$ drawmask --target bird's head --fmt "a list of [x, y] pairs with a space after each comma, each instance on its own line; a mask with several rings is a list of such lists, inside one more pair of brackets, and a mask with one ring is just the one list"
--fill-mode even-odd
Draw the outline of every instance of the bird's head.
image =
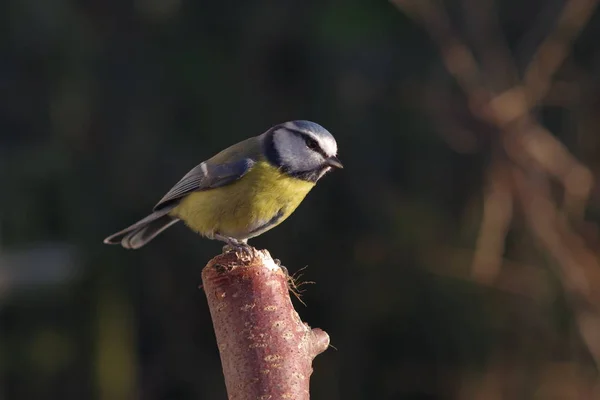
[[308, 181], [315, 182], [333, 168], [344, 168], [337, 157], [337, 144], [332, 134], [318, 124], [308, 121], [298, 120], [284, 123], [273, 127], [264, 134], [265, 153], [268, 161], [290, 175]]

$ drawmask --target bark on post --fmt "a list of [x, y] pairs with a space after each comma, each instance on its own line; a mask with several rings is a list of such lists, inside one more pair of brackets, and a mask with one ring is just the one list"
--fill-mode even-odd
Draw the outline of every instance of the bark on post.
[[309, 400], [309, 381], [312, 370], [312, 360], [329, 346], [329, 336], [318, 328], [312, 329], [300, 319], [291, 302], [286, 274], [275, 263], [266, 250], [253, 250], [253, 254], [246, 258], [236, 255], [234, 251], [222, 254], [212, 259], [202, 271], [203, 287], [207, 297], [221, 359], [229, 400], [289, 399]]

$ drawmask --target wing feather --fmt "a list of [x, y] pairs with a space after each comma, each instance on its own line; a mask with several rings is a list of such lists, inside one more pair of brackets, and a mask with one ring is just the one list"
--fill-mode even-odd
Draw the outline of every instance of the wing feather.
[[217, 164], [216, 165], [209, 162], [204, 162], [193, 168], [157, 203], [153, 210], [158, 211], [178, 200], [191, 192], [211, 189], [229, 184], [243, 177], [252, 167], [256, 162], [250, 158], [244, 158], [229, 163]]

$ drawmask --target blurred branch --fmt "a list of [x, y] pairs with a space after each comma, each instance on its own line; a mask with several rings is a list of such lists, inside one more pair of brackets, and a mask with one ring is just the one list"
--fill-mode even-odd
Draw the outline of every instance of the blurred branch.
[[473, 275], [481, 282], [491, 282], [498, 274], [501, 267], [504, 251], [504, 240], [509, 229], [513, 215], [513, 190], [509, 167], [505, 161], [496, 161], [488, 171], [488, 189], [485, 195], [482, 222], [473, 260]]
[[481, 80], [479, 68], [475, 58], [470, 50], [456, 34], [453, 29], [447, 15], [443, 12], [442, 8], [437, 6], [432, 0], [391, 0], [392, 3], [402, 10], [409, 16], [422, 24], [439, 47], [445, 66], [467, 93], [473, 94], [477, 93], [481, 86]]
[[560, 214], [550, 199], [549, 183], [543, 176], [539, 176], [535, 179], [529, 179], [526, 174], [515, 168], [514, 173], [515, 181], [519, 188], [518, 192], [525, 216], [534, 234], [544, 247], [558, 263], [568, 297], [575, 306], [574, 310], [581, 334], [595, 362], [596, 366], [600, 366], [600, 316], [600, 296], [597, 289], [600, 278], [600, 265], [595, 254], [588, 249], [581, 237], [576, 234], [569, 225], [564, 215]]
[[539, 47], [532, 59], [525, 74], [524, 80], [525, 86], [529, 92], [529, 100], [530, 104], [537, 104], [546, 94], [549, 88], [553, 76], [565, 60], [575, 39], [589, 20], [598, 4], [598, 0], [572, 0], [566, 2], [555, 28]]
[[[600, 368], [600, 339], [596, 336], [600, 328], [600, 299], [591, 288], [600, 286], [600, 266], [596, 257], [573, 228], [570, 221], [581, 221], [593, 184], [593, 177], [588, 168], [581, 164], [555, 136], [537, 122], [531, 112], [546, 96], [553, 85], [552, 79], [569, 54], [573, 41], [589, 20], [599, 0], [567, 0], [554, 27], [535, 52], [521, 82], [517, 77], [514, 60], [503, 40], [499, 26], [490, 14], [494, 8], [494, 1], [465, 1], [467, 24], [483, 37], [474, 39], [482, 64], [478, 62], [474, 52], [451, 26], [450, 20], [440, 2], [415, 0], [391, 0], [398, 8], [423, 25], [440, 49], [443, 63], [465, 93], [472, 115], [494, 127], [501, 140], [493, 140], [493, 158], [487, 173], [489, 186], [484, 199], [482, 220], [473, 263], [473, 274], [484, 282], [494, 280], [503, 261], [504, 241], [515, 214], [512, 205], [515, 198], [523, 212], [528, 229], [541, 245], [558, 263], [567, 293], [572, 300], [580, 331], [596, 363]], [[550, 190], [552, 179], [560, 183], [565, 194], [561, 205], [555, 201]], [[498, 87], [505, 88], [501, 93], [495, 93]], [[515, 80], [507, 86], [509, 79]]]
[[229, 399], [299, 399], [309, 400], [309, 382], [312, 371], [312, 361], [319, 354], [326, 350], [329, 344], [329, 336], [319, 328], [312, 329], [302, 321], [294, 309], [289, 295], [288, 276], [275, 263], [267, 251], [254, 251], [250, 259], [243, 259], [234, 252], [225, 253], [212, 259], [202, 271], [203, 287], [207, 297], [221, 358]]
[[480, 73], [485, 74], [486, 82], [491, 85], [493, 85], [490, 89], [494, 91], [501, 90], [505, 90], [515, 84], [518, 80], [518, 72], [516, 66], [510, 61], [512, 59], [509, 47], [502, 32], [496, 2], [493, 0], [463, 0], [463, 9], [465, 14], [470, 40], [473, 44], [475, 54], [481, 58], [481, 64]]

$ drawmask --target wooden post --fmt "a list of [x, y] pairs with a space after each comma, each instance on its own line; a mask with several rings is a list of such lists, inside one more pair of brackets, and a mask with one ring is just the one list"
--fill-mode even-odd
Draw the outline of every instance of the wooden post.
[[207, 297], [221, 359], [229, 400], [291, 399], [309, 400], [309, 382], [312, 371], [312, 360], [319, 354], [326, 350], [329, 344], [329, 336], [318, 328], [312, 329], [302, 321], [293, 307], [289, 293], [287, 274], [276, 264], [266, 250], [258, 251], [252, 248], [252, 255], [245, 257], [229, 251], [212, 259], [202, 271], [203, 287]]

